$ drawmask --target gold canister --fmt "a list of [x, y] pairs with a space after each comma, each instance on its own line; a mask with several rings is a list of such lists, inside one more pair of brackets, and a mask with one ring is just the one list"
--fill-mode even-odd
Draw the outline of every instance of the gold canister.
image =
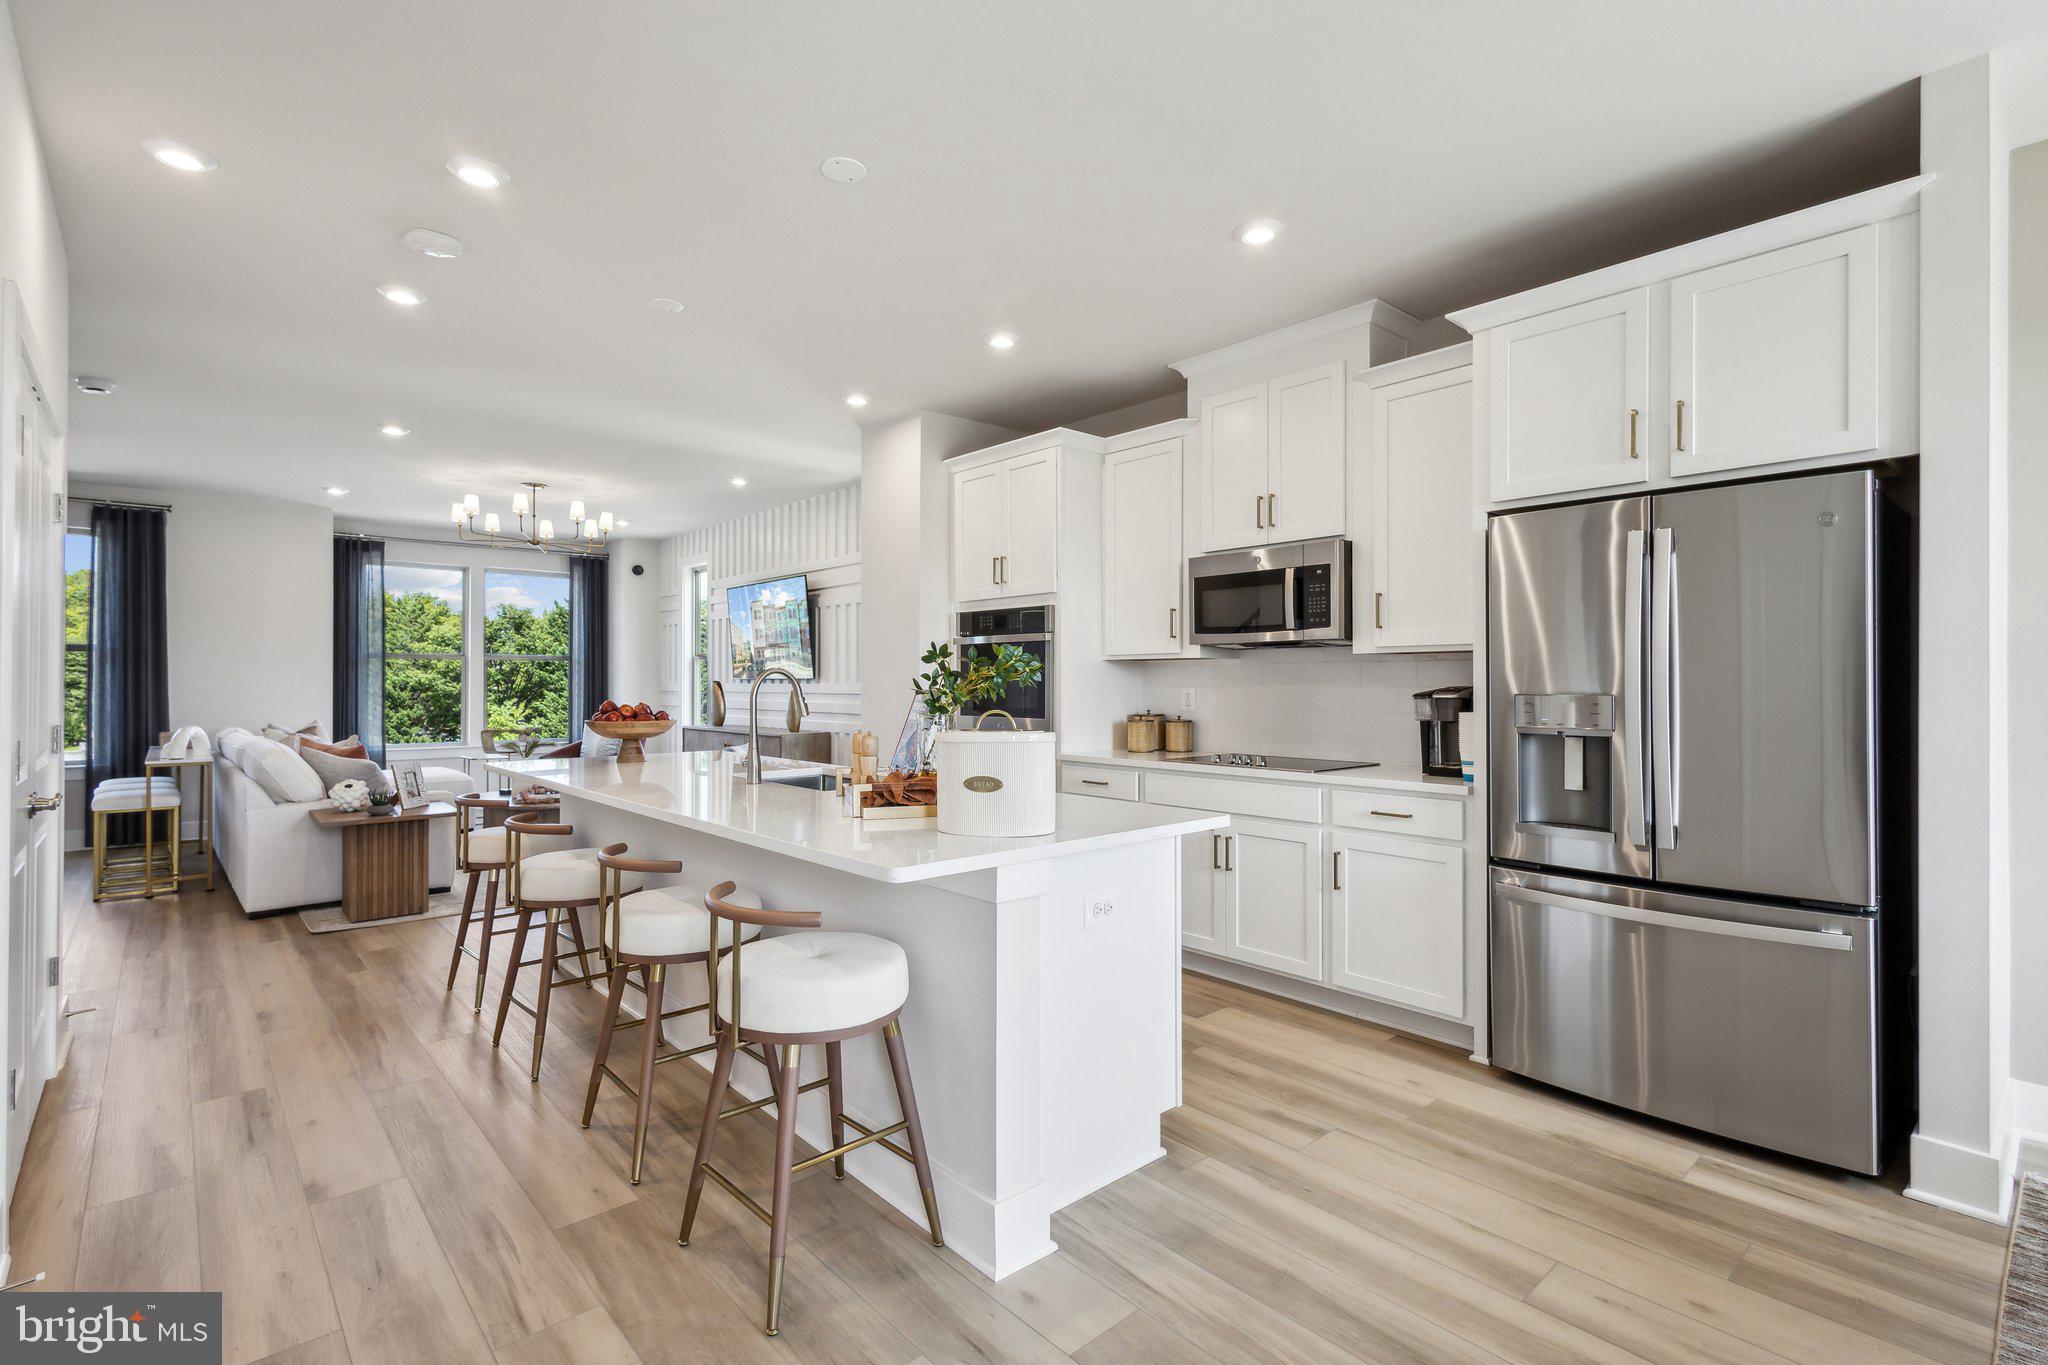
[[1165, 752], [1179, 754], [1194, 752], [1194, 721], [1185, 718], [1173, 717], [1165, 720], [1162, 727], [1163, 745]]
[[1147, 713], [1129, 715], [1125, 730], [1125, 748], [1128, 753], [1139, 754], [1156, 752], [1160, 747], [1162, 718], [1156, 713]]

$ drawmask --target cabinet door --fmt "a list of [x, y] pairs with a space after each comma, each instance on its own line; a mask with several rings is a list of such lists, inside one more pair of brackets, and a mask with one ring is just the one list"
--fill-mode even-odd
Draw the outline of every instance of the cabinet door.
[[1059, 507], [1057, 450], [1051, 449], [1007, 460], [1003, 465], [1006, 498], [1004, 543], [996, 588], [998, 596], [1052, 594], [1057, 588], [1057, 550]]
[[1179, 654], [1182, 624], [1182, 442], [1177, 438], [1108, 456], [1104, 463], [1103, 652], [1112, 657], [1142, 657]]
[[999, 463], [957, 473], [953, 482], [953, 571], [955, 600], [964, 602], [1001, 596], [997, 583], [999, 559], [1005, 549], [1006, 513], [1005, 469]]
[[1455, 1018], [1463, 1016], [1465, 972], [1464, 852], [1461, 846], [1338, 831], [1333, 834], [1336, 888], [1332, 894], [1332, 985], [1400, 1005]]
[[1221, 873], [1223, 835], [1203, 833], [1183, 836], [1180, 841], [1181, 859], [1181, 939], [1183, 947], [1220, 956], [1226, 954], [1225, 921], [1226, 904]]
[[1270, 382], [1269, 412], [1267, 538], [1273, 542], [1345, 535], [1345, 367], [1343, 361], [1334, 361]]
[[1235, 817], [1225, 836], [1225, 880], [1229, 888], [1227, 956], [1254, 966], [1319, 981], [1323, 978], [1323, 888], [1327, 885], [1328, 867], [1322, 854], [1327, 837], [1319, 828]]
[[1811, 457], [1876, 449], [1880, 357], [1877, 318], [1878, 227], [1873, 224], [1684, 276], [1671, 283], [1671, 471], [1681, 475], [1729, 470]]
[[1373, 556], [1372, 643], [1381, 648], [1471, 648], [1474, 642], [1473, 605], [1474, 528], [1471, 504], [1473, 439], [1471, 369], [1463, 367], [1372, 389], [1373, 497]]
[[1648, 290], [1634, 290], [1504, 325], [1489, 332], [1491, 483], [1494, 499], [1501, 500], [1644, 483], [1650, 478], [1647, 337]]
[[1205, 552], [1265, 543], [1272, 538], [1266, 526], [1266, 495], [1272, 490], [1268, 477], [1268, 385], [1262, 383], [1208, 397], [1202, 402], [1201, 421], [1205, 453], [1203, 493]]

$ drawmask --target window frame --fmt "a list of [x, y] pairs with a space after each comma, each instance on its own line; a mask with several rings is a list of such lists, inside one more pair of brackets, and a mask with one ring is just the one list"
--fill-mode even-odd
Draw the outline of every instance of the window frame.
[[[90, 720], [91, 630], [91, 607], [88, 595], [86, 637], [84, 642], [74, 642], [69, 639], [68, 622], [64, 634], [63, 655], [64, 667], [60, 673], [62, 696], [60, 706], [68, 711], [68, 691], [69, 657], [75, 651], [86, 658], [87, 734], [75, 751], [66, 746], [61, 752], [63, 766], [68, 770], [82, 771], [87, 764]], [[66, 524], [62, 533], [65, 543], [73, 536], [81, 537], [93, 548], [87, 568], [88, 575], [96, 571], [96, 538], [90, 527], [80, 528]], [[61, 592], [59, 609], [60, 619], [68, 606], [69, 572], [60, 572]], [[61, 549], [68, 552], [68, 542]]]
[[[384, 567], [384, 592], [387, 602], [391, 595], [389, 576], [392, 569], [420, 569], [441, 572], [452, 571], [460, 576], [460, 618], [462, 645], [460, 651], [393, 651], [387, 646], [383, 652], [387, 689], [390, 663], [393, 659], [422, 661], [454, 659], [458, 666], [457, 688], [458, 710], [456, 733], [452, 739], [386, 742], [386, 753], [448, 748], [465, 744], [470, 680], [469, 657], [471, 646], [471, 569], [468, 565], [408, 561], [387, 561]], [[388, 715], [388, 691], [385, 700]]]
[[710, 724], [711, 646], [711, 589], [708, 563], [700, 562], [686, 566], [689, 609], [685, 627], [687, 674], [684, 685], [687, 690], [688, 708], [693, 724], [702, 726]]
[[480, 662], [478, 699], [483, 726], [490, 726], [490, 665], [494, 662], [559, 662], [563, 665], [565, 722], [571, 734], [539, 737], [546, 742], [567, 743], [581, 734], [579, 721], [568, 713], [568, 703], [573, 690], [570, 679], [571, 655], [567, 647], [561, 654], [513, 654], [493, 652], [488, 646], [490, 578], [493, 574], [529, 578], [537, 577], [561, 580], [564, 588], [563, 599], [569, 613], [569, 636], [572, 641], [576, 627], [568, 570], [532, 569], [487, 564], [482, 566], [481, 589], [482, 608], [477, 624], [477, 646]]

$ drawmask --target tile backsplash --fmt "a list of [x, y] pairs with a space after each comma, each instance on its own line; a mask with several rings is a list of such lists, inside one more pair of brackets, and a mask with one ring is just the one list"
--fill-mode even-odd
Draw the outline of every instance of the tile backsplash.
[[1471, 655], [1354, 655], [1344, 650], [1307, 648], [1246, 651], [1224, 657], [1121, 665], [1138, 671], [1145, 706], [1166, 716], [1183, 715], [1196, 721], [1195, 744], [1199, 751], [1239, 751], [1415, 765], [1420, 762], [1419, 738], [1412, 695], [1426, 688], [1472, 683]]

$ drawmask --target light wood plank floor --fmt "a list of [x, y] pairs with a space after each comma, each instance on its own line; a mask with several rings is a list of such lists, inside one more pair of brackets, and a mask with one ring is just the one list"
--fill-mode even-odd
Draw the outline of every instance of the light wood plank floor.
[[[92, 906], [73, 868], [67, 965], [78, 1029], [67, 1069], [45, 1096], [12, 1209], [16, 1273], [49, 1272], [45, 1288], [222, 1288], [230, 1361], [938, 1361], [1983, 1360], [1989, 1353], [2002, 1230], [1904, 1200], [1893, 1182], [1859, 1181], [1588, 1105], [1475, 1066], [1454, 1052], [1191, 975], [1186, 978], [1186, 1105], [1166, 1119], [1167, 1158], [1057, 1215], [1058, 1254], [995, 1286], [858, 1187], [817, 1176], [799, 1182], [781, 1338], [759, 1336], [765, 1233], [715, 1190], [692, 1249], [673, 1244], [704, 1075], [689, 1065], [663, 1069], [645, 1184], [623, 1179], [631, 1104], [609, 1089], [590, 1131], [577, 1126], [597, 1014], [591, 992], [558, 991], [541, 1085], [526, 1081], [527, 1019], [516, 1010], [501, 1053], [467, 1006], [469, 971], [453, 997], [441, 990], [454, 920], [311, 937], [291, 915], [248, 922], [226, 892]], [[765, 1187], [772, 1128], [758, 1115], [734, 1125], [722, 1148], [743, 1177]]]

